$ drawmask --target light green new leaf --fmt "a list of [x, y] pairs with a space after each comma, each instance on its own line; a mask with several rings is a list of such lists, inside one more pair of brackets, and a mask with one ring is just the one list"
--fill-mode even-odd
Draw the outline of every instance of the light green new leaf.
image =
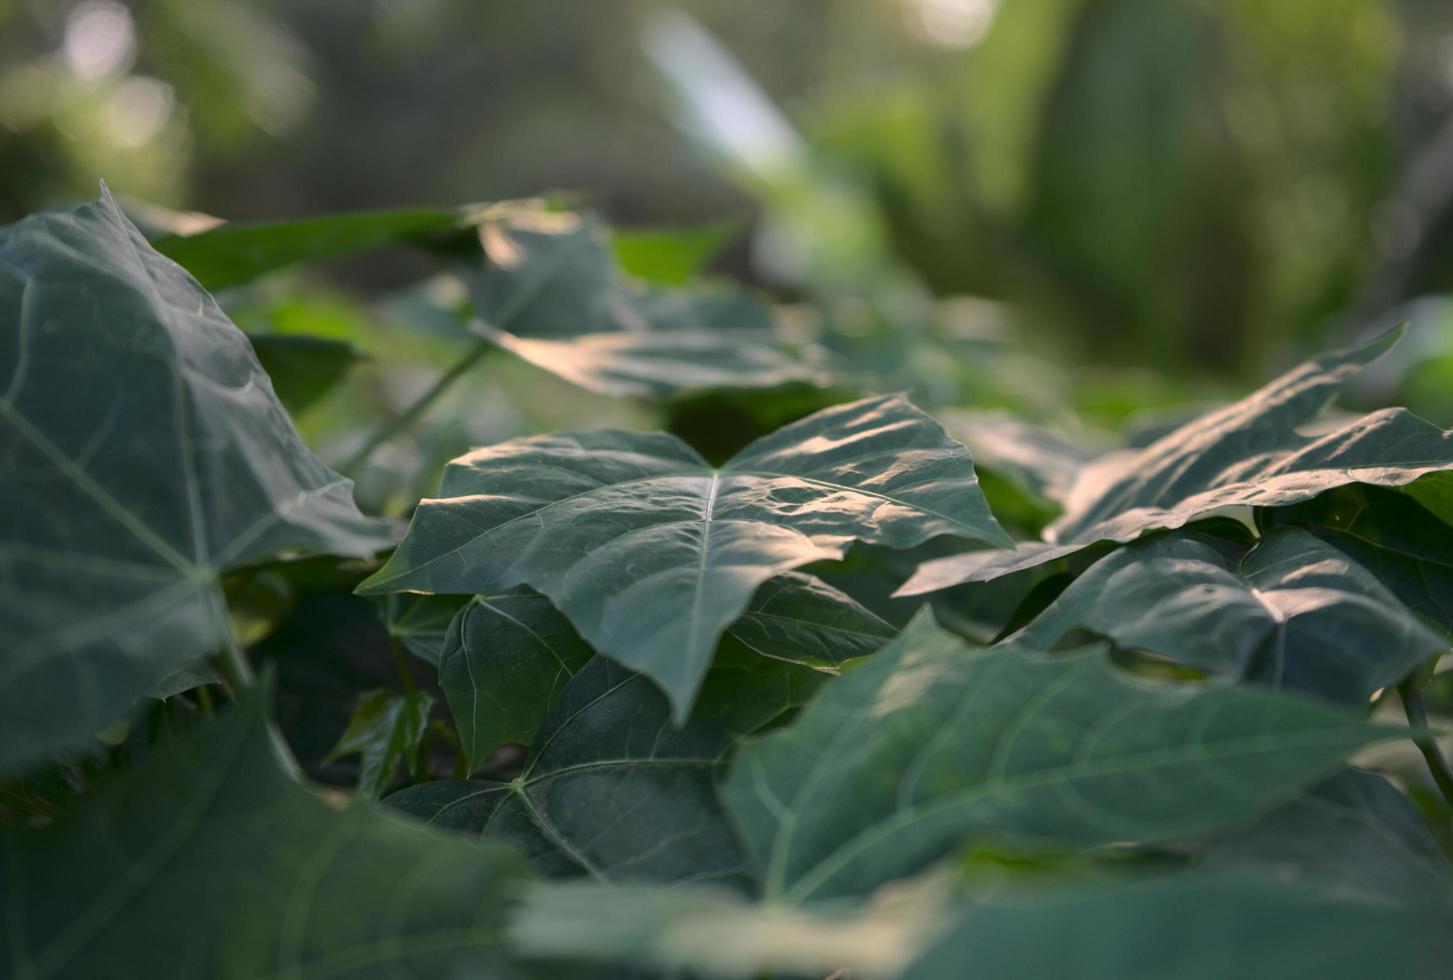
[[526, 583], [548, 596], [597, 650], [656, 680], [670, 696], [677, 718], [685, 718], [721, 634], [746, 610], [756, 588], [777, 575], [817, 560], [840, 558], [853, 539], [905, 549], [942, 533], [1007, 545], [978, 487], [969, 452], [902, 397], [888, 395], [827, 409], [754, 442], [717, 470], [672, 435], [603, 431], [522, 438], [474, 451], [449, 464], [438, 499], [422, 501], [400, 546], [386, 566], [359, 587], [364, 592], [412, 591], [486, 594]]
[[1070, 554], [1100, 540], [1129, 541], [1148, 530], [1180, 527], [1215, 510], [1230, 507], [1277, 507], [1304, 501], [1336, 487], [1352, 484], [1401, 486], [1434, 471], [1453, 470], [1453, 435], [1403, 409], [1382, 409], [1315, 435], [1307, 431], [1353, 375], [1392, 346], [1402, 334], [1397, 328], [1364, 345], [1342, 349], [1308, 360], [1248, 397], [1174, 429], [1141, 450], [1109, 454], [1081, 469], [1066, 497], [1067, 512], [1046, 530], [1046, 541], [1027, 543], [1009, 552], [978, 552], [926, 562], [900, 590], [901, 595], [920, 594], [968, 582], [989, 580]]
[[323, 465], [303, 444], [245, 339], [202, 288], [173, 262], [153, 252], [108, 197], [70, 212], [37, 215], [0, 231], [0, 500], [0, 615], [7, 650], [0, 662], [0, 714], [7, 722], [0, 744], [0, 772], [12, 772], [72, 746], [121, 718], [133, 701], [183, 665], [219, 649], [229, 636], [219, 574], [279, 553], [316, 552], [369, 556], [390, 540], [382, 523], [363, 518], [352, 501], [350, 483]]
[[526, 588], [503, 594], [475, 597], [452, 619], [439, 658], [440, 680], [454, 717], [469, 771], [475, 770], [504, 742], [527, 744], [541, 725], [557, 693], [595, 653], [546, 597]]
[[1245, 555], [1222, 540], [1189, 532], [1161, 536], [1120, 549], [1091, 566], [1013, 640], [1046, 650], [1077, 625], [1114, 640], [1122, 648], [1159, 654], [1188, 666], [1312, 693], [1361, 706], [1376, 690], [1399, 681], [1424, 661], [1447, 649], [1447, 641], [1428, 628], [1367, 570], [1307, 531], [1290, 527], [1271, 534]]
[[1430, 980], [1445, 976], [1453, 953], [1448, 906], [1436, 904], [1403, 905], [1336, 895], [1277, 881], [1241, 876], [1188, 873], [1150, 880], [1093, 884], [1015, 898], [1005, 895], [970, 904], [957, 922], [899, 980], [959, 980], [967, 976], [1022, 980], [1068, 975], [1080, 980], [1216, 980], [1237, 977], [1274, 977], [1278, 980], [1363, 980], [1372, 976]]
[[716, 797], [715, 785], [737, 736], [762, 729], [801, 704], [823, 674], [752, 655], [719, 663], [710, 671], [698, 709], [684, 728], [672, 726], [668, 701], [647, 680], [603, 658], [592, 659], [561, 691], [535, 738], [525, 772], [511, 783], [471, 780], [422, 783], [393, 794], [384, 802], [436, 824], [514, 843], [541, 872], [552, 876], [590, 876], [598, 880], [720, 881], [742, 890], [749, 885], [741, 849]]
[[454, 208], [407, 208], [326, 215], [290, 221], [246, 223], [224, 223], [197, 233], [168, 235], [153, 242], [157, 251], [182, 265], [209, 290], [247, 282], [265, 273], [298, 263], [321, 260], [392, 244], [444, 242], [477, 224], [487, 210], [481, 205]]
[[1121, 673], [1098, 651], [1047, 659], [1010, 645], [976, 653], [936, 626], [925, 612], [891, 644], [824, 688], [790, 726], [742, 746], [723, 789], [725, 802], [748, 846], [768, 897], [797, 902], [865, 894], [882, 883], [908, 874], [976, 837], [1005, 836], [1058, 845], [1093, 847], [1127, 841], [1162, 841], [1190, 836], [1249, 819], [1327, 773], [1343, 756], [1372, 741], [1400, 734], [1314, 700], [1221, 685], [1151, 683]]
[[386, 688], [363, 693], [345, 731], [338, 742], [323, 760], [325, 764], [353, 754], [361, 756], [357, 791], [367, 799], [378, 799], [389, 786], [401, 765], [409, 765], [417, 753], [427, 728], [433, 698], [424, 692], [399, 693]]
[[264, 720], [263, 697], [253, 695], [222, 718], [150, 758], [142, 768], [111, 783], [51, 829], [10, 831], [3, 839], [7, 875], [0, 883], [0, 972], [17, 980], [48, 978], [154, 977], [263, 978], [419, 978], [447, 976], [514, 978], [529, 975], [509, 961], [502, 935], [504, 915], [525, 882], [515, 858], [503, 850], [445, 838], [358, 804], [340, 812], [295, 783]]
[[473, 328], [480, 336], [525, 360], [584, 388], [612, 395], [662, 397], [686, 390], [774, 388], [796, 383], [824, 383], [823, 374], [791, 350], [774, 330], [769, 309], [748, 294], [720, 289], [656, 289], [637, 286], [619, 277], [603, 227], [592, 218], [560, 213], [531, 215], [485, 225], [481, 237], [488, 262], [465, 275], [478, 319]]
[[728, 220], [698, 227], [680, 228], [645, 228], [615, 229], [610, 239], [620, 268], [630, 275], [646, 281], [674, 285], [683, 284], [701, 271], [702, 267], [743, 231], [744, 222]]
[[757, 654], [834, 672], [845, 662], [873, 653], [896, 634], [896, 629], [848, 595], [814, 576], [793, 572], [772, 579], [758, 589], [745, 613], [728, 627], [726, 636]]

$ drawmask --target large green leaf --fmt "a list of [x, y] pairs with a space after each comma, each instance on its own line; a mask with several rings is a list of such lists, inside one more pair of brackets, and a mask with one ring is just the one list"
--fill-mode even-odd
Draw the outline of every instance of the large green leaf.
[[668, 435], [605, 431], [528, 437], [473, 451], [449, 464], [438, 499], [421, 502], [404, 540], [387, 565], [359, 588], [365, 592], [411, 591], [484, 594], [526, 583], [548, 596], [597, 650], [654, 679], [668, 692], [678, 719], [686, 715], [721, 633], [745, 611], [756, 588], [772, 577], [813, 561], [840, 558], [853, 539], [902, 548], [945, 534], [1007, 544], [978, 487], [969, 452], [900, 396], [871, 398], [819, 412], [751, 444], [719, 469], [712, 469], [691, 447]]
[[83, 740], [123, 716], [131, 702], [177, 668], [227, 643], [228, 628], [218, 575], [277, 553], [311, 551], [367, 556], [389, 541], [380, 523], [363, 518], [353, 503], [350, 482], [325, 467], [303, 444], [244, 337], [202, 288], [174, 263], [151, 250], [108, 197], [70, 212], [35, 216], [0, 231], [0, 492], [0, 615], [8, 648], [0, 669], [0, 716], [6, 717], [6, 737], [0, 741], [0, 772], [14, 771]]
[[1273, 866], [1281, 878], [1295, 877], [1306, 884], [1392, 901], [1453, 900], [1453, 869], [1415, 804], [1383, 775], [1351, 767], [1297, 799], [1267, 813], [1247, 828], [1240, 828], [1212, 840], [1200, 857], [1203, 866], [1252, 872]]
[[769, 309], [748, 294], [721, 289], [661, 289], [638, 286], [619, 276], [603, 227], [591, 217], [559, 213], [531, 215], [485, 225], [482, 236], [487, 262], [466, 276], [478, 320], [472, 328], [482, 337], [529, 362], [585, 388], [607, 394], [658, 397], [685, 390], [727, 388], [774, 388], [789, 384], [823, 382], [823, 374], [791, 350], [773, 327]]
[[509, 783], [469, 780], [424, 783], [398, 792], [385, 802], [440, 826], [472, 831], [516, 844], [541, 872], [554, 876], [590, 876], [599, 880], [721, 881], [740, 889], [749, 886], [741, 849], [716, 797], [715, 786], [736, 737], [763, 728], [798, 706], [823, 674], [753, 656], [722, 662], [710, 671], [698, 709], [682, 728], [672, 725], [669, 703], [651, 683], [604, 658], [592, 659], [560, 692], [531, 747], [529, 764], [519, 778]]
[[1113, 453], [1082, 468], [1067, 496], [1067, 512], [1046, 531], [1046, 541], [1026, 543], [1013, 551], [973, 553], [926, 562], [900, 592], [905, 595], [919, 594], [967, 582], [991, 579], [1067, 555], [1100, 540], [1128, 541], [1153, 528], [1178, 528], [1213, 511], [1230, 507], [1275, 507], [1301, 502], [1348, 483], [1398, 487], [1430, 472], [1453, 469], [1453, 440], [1449, 433], [1403, 409], [1380, 410], [1314, 434], [1308, 431], [1350, 378], [1393, 345], [1402, 333], [1397, 328], [1364, 345], [1342, 349], [1308, 360], [1248, 397], [1174, 429], [1141, 450]]
[[320, 978], [520, 977], [503, 948], [503, 917], [524, 884], [515, 857], [500, 849], [451, 840], [388, 817], [366, 804], [337, 811], [296, 783], [264, 720], [262, 697], [253, 695], [222, 719], [153, 756], [142, 768], [104, 787], [73, 814], [48, 830], [14, 830], [3, 837], [7, 874], [0, 886], [0, 910], [7, 925], [0, 947], [4, 973], [15, 978], [98, 978], [103, 977]]
[[585, 664], [594, 653], [544, 595], [519, 588], [509, 593], [474, 597], [451, 621], [439, 661], [440, 683], [449, 701], [469, 770], [477, 769], [503, 742], [528, 743], [542, 723], [556, 694]]
[[1048, 648], [1073, 627], [1081, 627], [1110, 638], [1123, 648], [1159, 654], [1188, 666], [1314, 693], [1361, 706], [1373, 692], [1402, 679], [1421, 663], [1447, 649], [1447, 641], [1429, 629], [1370, 573], [1343, 553], [1304, 530], [1289, 527], [1269, 535], [1248, 553], [1206, 535], [1180, 531], [1125, 547], [1100, 560], [1074, 582], [1016, 638], [1036, 648]]
[[245, 282], [271, 271], [303, 262], [321, 260], [391, 244], [447, 241], [476, 224], [488, 211], [481, 205], [452, 208], [410, 208], [335, 214], [288, 221], [245, 223], [224, 223], [197, 233], [166, 235], [153, 243], [157, 251], [184, 266], [204, 286], [212, 290]]
[[1368, 486], [1353, 486], [1275, 512], [1276, 522], [1301, 526], [1342, 551], [1371, 572], [1408, 607], [1453, 634], [1453, 528], [1405, 492]]
[[1440, 905], [1401, 905], [1335, 895], [1270, 880], [1231, 875], [1183, 874], [1158, 879], [1081, 886], [1052, 893], [1001, 897], [971, 904], [945, 935], [901, 976], [901, 980], [956, 980], [968, 976], [1031, 980], [1068, 974], [1080, 980], [1223, 980], [1233, 977], [1275, 977], [1279, 980], [1362, 980], [1371, 976], [1429, 980], [1445, 976], [1453, 951], [1448, 908]]
[[511, 922], [510, 935], [521, 955], [609, 963], [621, 972], [627, 963], [660, 969], [668, 976], [717, 977], [747, 980], [764, 977], [851, 977], [855, 980], [896, 977], [950, 920], [952, 891], [940, 876], [928, 876], [858, 909], [817, 910], [755, 901], [720, 887], [693, 885], [604, 884], [581, 882], [548, 882], [531, 889]]
[[531, 890], [511, 924], [511, 936], [523, 955], [648, 966], [695, 976], [746, 979], [764, 976], [851, 976], [857, 980], [995, 978], [1202, 978], [1257, 977], [1354, 978], [1390, 976], [1431, 979], [1440, 976], [1450, 954], [1447, 905], [1425, 895], [1390, 896], [1383, 900], [1225, 870], [1142, 879], [1095, 876], [1076, 881], [1027, 877], [964, 894], [941, 875], [930, 875], [881, 891], [862, 909], [817, 909], [749, 900], [714, 888], [545, 883]]
[[722, 791], [755, 863], [767, 896], [797, 902], [865, 894], [885, 881], [904, 876], [975, 837], [1005, 836], [1079, 847], [1186, 837], [1249, 819], [1323, 775], [1348, 753], [1374, 740], [1400, 734], [1319, 702], [1264, 691], [1218, 685], [1149, 683], [1119, 672], [1097, 651], [1047, 659], [1010, 645], [975, 654], [922, 613], [892, 644], [824, 688], [792, 725], [743, 746]]
[[757, 590], [744, 614], [728, 627], [726, 636], [755, 653], [834, 672], [846, 662], [872, 653], [897, 634], [895, 628], [845, 593], [811, 575], [793, 572], [774, 578]]

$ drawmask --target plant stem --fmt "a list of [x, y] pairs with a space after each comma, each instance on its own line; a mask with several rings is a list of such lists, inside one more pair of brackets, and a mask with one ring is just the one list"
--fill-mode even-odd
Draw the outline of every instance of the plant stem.
[[411, 694], [415, 693], [416, 688], [406, 656], [397, 638], [390, 632], [389, 641], [396, 668], [400, 677], [402, 685], [406, 694]]
[[[1412, 738], [1422, 754], [1433, 778], [1444, 798], [1453, 806], [1453, 770], [1431, 734], [1423, 733]], [[1418, 728], [1427, 729], [1427, 717], [1421, 687], [1411, 677], [1398, 687], [1408, 721]]]
[[241, 644], [235, 637], [230, 636], [222, 652], [212, 658], [213, 666], [224, 679], [232, 694], [234, 701], [240, 696], [241, 692], [253, 686], [255, 679]]
[[351, 471], [366, 462], [377, 449], [413, 425], [443, 393], [480, 360], [493, 345], [487, 340], [479, 340], [462, 354], [458, 360], [441, 374], [434, 384], [401, 413], [397, 415], [376, 430], [362, 446], [339, 465], [338, 469], [345, 472]]

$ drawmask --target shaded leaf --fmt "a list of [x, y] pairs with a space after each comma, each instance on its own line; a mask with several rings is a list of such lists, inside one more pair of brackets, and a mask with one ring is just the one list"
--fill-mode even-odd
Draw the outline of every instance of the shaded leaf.
[[709, 674], [698, 708], [682, 728], [672, 725], [668, 702], [650, 682], [601, 657], [591, 660], [562, 690], [535, 738], [526, 770], [511, 783], [471, 780], [424, 783], [393, 794], [385, 802], [439, 826], [475, 832], [516, 844], [543, 874], [568, 877], [588, 875], [599, 880], [719, 881], [740, 889], [748, 886], [741, 849], [716, 797], [715, 784], [737, 736], [765, 727], [800, 704], [822, 674], [758, 657], [718, 664]]
[[1185, 874], [1150, 880], [1083, 886], [1045, 894], [1001, 897], [971, 904], [943, 937], [902, 975], [902, 980], [959, 980], [966, 975], [1031, 980], [1063, 974], [1068, 963], [1079, 980], [1224, 980], [1229, 977], [1272, 977], [1303, 980], [1355, 980], [1382, 976], [1427, 980], [1444, 975], [1453, 950], [1446, 906], [1406, 906], [1325, 894], [1288, 884], [1248, 877]]
[[216, 289], [249, 281], [263, 274], [298, 263], [321, 260], [391, 244], [435, 242], [457, 236], [477, 223], [488, 210], [477, 205], [457, 208], [412, 208], [333, 214], [288, 221], [245, 223], [224, 223], [193, 234], [171, 234], [154, 241], [155, 250], [184, 266], [205, 288]]
[[77, 812], [50, 829], [13, 831], [4, 837], [8, 874], [0, 898], [7, 929], [1, 949], [9, 976], [22, 977], [206, 976], [220, 978], [295, 977], [418, 978], [457, 975], [505, 978], [527, 975], [509, 963], [502, 938], [503, 917], [524, 883], [515, 859], [503, 850], [447, 839], [358, 805], [339, 812], [294, 782], [265, 723], [262, 696], [253, 695], [217, 722], [156, 753], [142, 768], [106, 786]]
[[1288, 528], [1273, 533], [1243, 556], [1240, 549], [1207, 535], [1185, 532], [1153, 538], [1112, 552], [1074, 581], [1044, 612], [1015, 638], [1029, 645], [1046, 649], [1075, 626], [1107, 636], [1123, 648], [1159, 654], [1185, 665], [1363, 705], [1376, 690], [1398, 682], [1421, 663], [1447, 648], [1447, 641], [1431, 631], [1372, 575], [1342, 552], [1302, 529]]
[[769, 581], [757, 590], [744, 614], [727, 628], [727, 636], [758, 654], [821, 669], [834, 670], [849, 661], [872, 653], [895, 635], [896, 629], [843, 592], [813, 576], [801, 573], [788, 573]]
[[385, 596], [378, 600], [383, 620], [390, 636], [412, 655], [436, 667], [440, 664], [452, 620], [470, 600], [460, 596], [397, 593]]
[[361, 350], [348, 342], [313, 336], [277, 333], [248, 335], [254, 352], [270, 379], [276, 396], [291, 413], [300, 413], [342, 380], [351, 368], [366, 357]]
[[441, 683], [453, 713], [469, 771], [477, 769], [501, 743], [528, 743], [544, 720], [557, 692], [593, 657], [593, 651], [546, 597], [525, 588], [510, 593], [474, 597], [451, 621], [439, 662]]
[[1306, 883], [1366, 897], [1400, 901], [1453, 899], [1453, 871], [1421, 813], [1409, 798], [1380, 774], [1350, 767], [1297, 799], [1263, 815], [1251, 826], [1213, 839], [1202, 856], [1202, 863], [1213, 868], [1269, 869], [1282, 878], [1293, 876]]
[[1005, 836], [1058, 845], [1092, 847], [1127, 841], [1162, 841], [1186, 837], [1247, 820], [1325, 774], [1338, 760], [1367, 743], [1399, 733], [1319, 702], [1264, 691], [1215, 685], [1150, 683], [1122, 674], [1098, 651], [1045, 659], [1009, 645], [975, 654], [923, 614], [883, 650], [826, 686], [790, 726], [742, 746], [723, 789], [724, 799], [747, 845], [768, 897], [796, 902], [865, 894], [882, 883], [908, 874], [975, 837]]
[[669, 435], [603, 431], [522, 438], [474, 451], [448, 465], [438, 499], [421, 502], [404, 540], [386, 566], [359, 587], [362, 592], [411, 591], [484, 594], [526, 583], [547, 595], [598, 651], [653, 678], [669, 695], [678, 719], [686, 716], [721, 633], [746, 610], [756, 588], [776, 575], [817, 560], [839, 558], [854, 539], [903, 549], [944, 533], [996, 543], [1008, 542], [979, 491], [968, 451], [900, 396], [871, 398], [820, 412], [749, 445], [719, 469], [710, 468], [690, 447]]
[[1275, 511], [1276, 522], [1300, 526], [1342, 551], [1371, 572], [1407, 606], [1446, 631], [1453, 632], [1453, 529], [1406, 493], [1369, 486], [1346, 487], [1303, 504]]
[[1246, 398], [1178, 427], [1141, 450], [1109, 454], [1082, 468], [1068, 496], [1066, 513], [1047, 529], [1045, 542], [1029, 542], [1010, 552], [966, 554], [925, 563], [902, 588], [901, 595], [919, 594], [966, 582], [987, 580], [1066, 555], [1100, 540], [1129, 541], [1150, 529], [1177, 528], [1210, 512], [1230, 507], [1275, 507], [1301, 502], [1348, 483], [1399, 487], [1434, 471], [1453, 469], [1453, 441], [1445, 431], [1401, 408], [1377, 411], [1316, 434], [1307, 432], [1349, 379], [1401, 337], [1400, 327], [1365, 345], [1340, 349], [1307, 361]]
[[636, 286], [619, 277], [603, 227], [594, 219], [571, 214], [538, 214], [486, 225], [481, 234], [488, 262], [466, 277], [478, 319], [472, 329], [492, 343], [579, 386], [606, 394], [661, 397], [680, 391], [720, 388], [774, 388], [789, 384], [823, 382], [821, 372], [787, 349], [764, 305], [745, 293], [723, 290], [666, 290]]
[[377, 689], [362, 694], [343, 734], [324, 760], [325, 764], [353, 754], [361, 755], [358, 792], [367, 799], [378, 799], [392, 782], [401, 764], [409, 767], [417, 754], [427, 729], [433, 698], [426, 693], [417, 691], [402, 693], [386, 689]]
[[34, 216], [0, 231], [0, 494], [8, 503], [0, 536], [0, 620], [6, 623], [7, 656], [0, 670], [0, 712], [7, 720], [7, 735], [0, 743], [0, 771], [12, 771], [83, 740], [123, 716], [132, 700], [190, 661], [218, 650], [229, 638], [220, 574], [282, 552], [310, 551], [369, 556], [389, 540], [382, 523], [363, 518], [352, 501], [350, 482], [327, 468], [306, 448], [275, 396], [246, 339], [193, 279], [150, 248], [108, 197], [74, 211]]

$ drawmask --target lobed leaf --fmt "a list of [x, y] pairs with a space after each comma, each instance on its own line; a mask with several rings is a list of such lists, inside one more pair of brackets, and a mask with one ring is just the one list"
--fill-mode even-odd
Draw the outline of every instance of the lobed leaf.
[[153, 242], [155, 250], [183, 266], [206, 288], [215, 289], [240, 284], [281, 268], [399, 243], [425, 243], [457, 236], [476, 224], [487, 211], [480, 205], [451, 208], [420, 207], [333, 214], [288, 221], [224, 223], [190, 234], [169, 234]]
[[945, 533], [998, 544], [1008, 542], [979, 491], [969, 452], [902, 397], [887, 395], [827, 409], [754, 442], [717, 470], [672, 435], [607, 431], [528, 437], [477, 450], [448, 465], [439, 499], [422, 501], [400, 546], [386, 566], [359, 587], [365, 593], [401, 591], [486, 594], [526, 583], [548, 596], [596, 650], [653, 679], [668, 693], [677, 719], [686, 717], [720, 636], [745, 611], [758, 587], [777, 575], [818, 560], [840, 558], [854, 539], [903, 549]]
[[143, 767], [105, 786], [79, 810], [50, 829], [9, 831], [3, 838], [8, 875], [0, 889], [0, 910], [7, 925], [0, 953], [7, 975], [19, 978], [182, 976], [228, 978], [419, 978], [455, 975], [518, 979], [529, 974], [510, 961], [503, 937], [504, 916], [525, 883], [516, 859], [502, 849], [468, 844], [404, 824], [362, 804], [339, 812], [295, 782], [264, 719], [263, 698], [254, 694], [225, 716], [152, 757]]
[[0, 529], [0, 614], [8, 647], [0, 672], [0, 712], [8, 721], [0, 746], [0, 773], [11, 773], [73, 746], [123, 717], [134, 699], [152, 691], [163, 678], [228, 642], [227, 620], [218, 576], [279, 553], [322, 552], [366, 556], [389, 543], [385, 526], [358, 513], [347, 481], [309, 452], [276, 397], [246, 338], [190, 275], [151, 249], [108, 196], [71, 212], [36, 215], [0, 231], [0, 497], [8, 502]]
[[1447, 640], [1428, 628], [1368, 571], [1307, 531], [1290, 527], [1272, 533], [1243, 556], [1238, 548], [1208, 536], [1185, 531], [1158, 537], [1115, 551], [1089, 568], [1015, 638], [1029, 646], [1046, 649], [1075, 626], [1112, 638], [1122, 648], [1159, 654], [1187, 666], [1311, 693], [1362, 706], [1376, 690], [1398, 682], [1423, 662], [1447, 649]]
[[444, 641], [439, 661], [441, 685], [452, 709], [469, 772], [476, 770], [502, 743], [528, 743], [542, 723], [557, 694], [595, 653], [547, 598], [526, 588], [508, 593], [475, 597], [455, 615]]
[[523, 359], [582, 387], [605, 394], [659, 398], [685, 390], [774, 388], [796, 383], [825, 384], [825, 375], [790, 350], [775, 331], [768, 308], [746, 293], [717, 289], [664, 289], [634, 285], [620, 276], [603, 227], [592, 218], [559, 213], [529, 215], [485, 225], [481, 237], [488, 261], [465, 275], [478, 319], [472, 328], [478, 335]]
[[1215, 685], [1150, 683], [1119, 672], [1097, 651], [1048, 659], [1009, 645], [974, 654], [922, 613], [896, 640], [852, 671], [829, 683], [790, 726], [742, 746], [723, 789], [724, 800], [742, 834], [769, 899], [799, 902], [856, 896], [914, 871], [975, 837], [1005, 836], [1058, 845], [1092, 847], [1127, 841], [1154, 842], [1187, 837], [1242, 822], [1288, 798], [1363, 744], [1401, 734], [1320, 702], [1263, 691]]
[[926, 562], [900, 590], [901, 595], [921, 594], [968, 582], [989, 580], [1068, 555], [1098, 541], [1128, 542], [1148, 530], [1178, 528], [1213, 511], [1234, 507], [1276, 507], [1301, 502], [1343, 485], [1402, 486], [1432, 472], [1453, 470], [1453, 436], [1403, 409], [1382, 409], [1316, 434], [1307, 431], [1353, 375], [1392, 346], [1402, 334], [1399, 327], [1364, 345], [1340, 349], [1306, 361], [1248, 397], [1174, 429], [1140, 450], [1110, 454], [1082, 468], [1066, 498], [1066, 512], [1046, 530], [1046, 541], [1025, 543], [1012, 551], [970, 553]]
[[649, 681], [603, 658], [592, 659], [564, 686], [536, 736], [523, 774], [509, 783], [469, 780], [424, 783], [395, 793], [385, 802], [438, 826], [468, 831], [515, 844], [543, 874], [568, 877], [587, 875], [598, 880], [717, 881], [742, 890], [749, 886], [740, 847], [716, 797], [715, 785], [737, 736], [762, 728], [798, 706], [822, 674], [758, 657], [720, 663], [709, 675], [698, 710], [682, 728], [672, 726], [669, 703]]

